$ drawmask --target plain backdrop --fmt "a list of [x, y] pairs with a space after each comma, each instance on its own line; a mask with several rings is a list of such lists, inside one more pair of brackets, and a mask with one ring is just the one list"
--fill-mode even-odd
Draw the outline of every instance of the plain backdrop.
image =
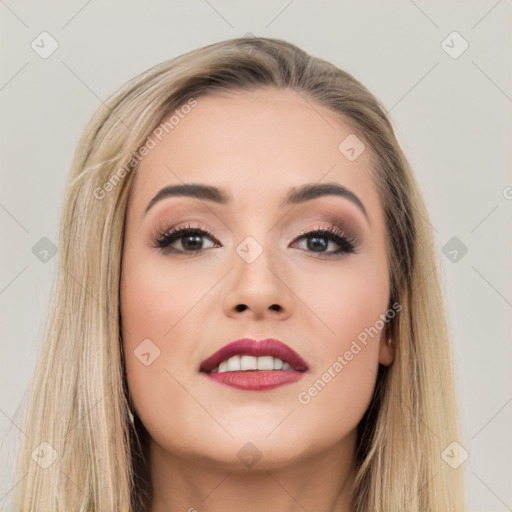
[[439, 1], [318, 2], [297, 0], [239, 2], [219, 0], [165, 1], [103, 1], [31, 2], [1, 0], [0, 5], [0, 146], [1, 162], [0, 195], [1, 264], [0, 287], [0, 427], [1, 439], [0, 511], [16, 483], [12, 474], [12, 446], [19, 429], [14, 418], [31, 376], [39, 349], [58, 257], [38, 258], [37, 244], [45, 237], [56, 243], [65, 186], [74, 150], [84, 126], [103, 100], [126, 81], [152, 65], [197, 47], [249, 33], [285, 39], [351, 73], [372, 91], [386, 106], [401, 144], [412, 165], [428, 207], [438, 249], [453, 338], [457, 391], [462, 415], [463, 445], [469, 456], [464, 464], [469, 511], [498, 512], [512, 510], [512, 371], [512, 243], [512, 157], [511, 2], [505, 0], [455, 2]]

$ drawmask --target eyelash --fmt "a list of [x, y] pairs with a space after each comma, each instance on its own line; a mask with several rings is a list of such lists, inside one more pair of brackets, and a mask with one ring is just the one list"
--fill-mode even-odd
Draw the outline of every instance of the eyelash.
[[[337, 250], [329, 252], [321, 252], [317, 253], [324, 257], [339, 257], [344, 254], [352, 254], [357, 252], [357, 247], [359, 243], [357, 237], [353, 235], [349, 235], [338, 228], [334, 226], [328, 226], [309, 231], [303, 231], [293, 240], [295, 241], [304, 238], [316, 236], [324, 237], [340, 246]], [[207, 236], [217, 243], [216, 238], [208, 230], [187, 225], [179, 228], [175, 228], [159, 233], [155, 241], [154, 247], [158, 248], [162, 254], [185, 254], [193, 256], [206, 249], [201, 249], [193, 251], [187, 251], [177, 250], [169, 246], [173, 243], [186, 235], [194, 235]]]

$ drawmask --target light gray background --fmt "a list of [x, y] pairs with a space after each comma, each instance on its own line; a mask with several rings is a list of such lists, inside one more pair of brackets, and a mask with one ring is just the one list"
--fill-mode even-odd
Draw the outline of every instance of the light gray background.
[[[39, 348], [57, 257], [43, 263], [32, 252], [32, 248], [43, 236], [57, 242], [59, 216], [73, 152], [85, 124], [103, 99], [134, 75], [155, 64], [196, 47], [248, 33], [285, 39], [347, 70], [366, 85], [388, 108], [398, 137], [414, 169], [430, 213], [439, 252], [453, 336], [457, 385], [463, 424], [463, 445], [469, 454], [465, 467], [469, 511], [496, 512], [512, 510], [512, 392], [510, 367], [512, 360], [512, 259], [511, 228], [512, 208], [511, 139], [512, 82], [511, 77], [511, 1], [438, 2], [416, 1], [370, 2], [318, 2], [298, 0], [240, 2], [216, 0], [125, 2], [106, 1], [30, 2], [0, 0], [0, 84], [1, 134], [0, 226], [2, 239], [0, 287], [0, 432], [4, 432], [1, 454], [0, 502], [15, 484], [8, 461], [15, 436], [20, 433], [14, 421], [16, 409], [27, 387]], [[42, 59], [30, 46], [42, 31], [48, 31], [60, 46], [48, 59]], [[469, 43], [469, 48], [455, 60], [446, 53], [440, 43], [455, 30]], [[455, 236], [469, 249], [457, 262], [452, 262], [440, 249]]]

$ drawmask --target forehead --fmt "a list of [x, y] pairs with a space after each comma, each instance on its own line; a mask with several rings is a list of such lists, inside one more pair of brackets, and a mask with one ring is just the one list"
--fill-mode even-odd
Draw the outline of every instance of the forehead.
[[[253, 202], [271, 203], [274, 197], [280, 202], [291, 187], [313, 182], [337, 182], [354, 192], [371, 207], [379, 200], [370, 175], [370, 148], [357, 137], [350, 125], [339, 115], [303, 95], [291, 90], [260, 89], [253, 91], [238, 91], [199, 97], [196, 106], [175, 117], [173, 125], [159, 132], [159, 136], [151, 135], [155, 145], [139, 164], [132, 192], [136, 209], [144, 209], [153, 196], [163, 187], [170, 184], [197, 183], [210, 183], [230, 190], [235, 204], [244, 205]], [[350, 145], [360, 154], [355, 159], [346, 157]]]

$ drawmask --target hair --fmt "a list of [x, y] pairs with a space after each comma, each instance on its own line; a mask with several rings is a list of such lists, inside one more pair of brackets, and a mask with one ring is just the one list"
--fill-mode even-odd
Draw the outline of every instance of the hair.
[[[146, 511], [152, 495], [147, 452], [148, 434], [137, 415], [132, 418], [121, 339], [120, 284], [126, 207], [139, 160], [134, 157], [163, 119], [193, 99], [224, 92], [239, 92], [269, 88], [294, 91], [311, 103], [326, 107], [348, 126], [370, 151], [370, 176], [377, 188], [385, 216], [390, 284], [390, 304], [399, 303], [403, 309], [389, 324], [395, 355], [392, 365], [380, 366], [372, 400], [358, 427], [356, 451], [356, 477], [353, 490], [353, 511], [464, 511], [463, 479], [461, 469], [452, 469], [442, 458], [443, 449], [460, 438], [453, 374], [450, 337], [440, 282], [436, 251], [428, 214], [409, 164], [400, 147], [386, 112], [378, 100], [349, 73], [278, 38], [243, 37], [211, 44], [163, 62], [134, 77], [102, 104], [87, 126], [75, 151], [61, 218], [57, 271], [41, 351], [23, 410], [22, 428], [27, 438], [18, 451], [15, 510], [62, 511]], [[43, 441], [49, 443], [59, 457], [45, 470], [32, 460], [32, 451]]]

